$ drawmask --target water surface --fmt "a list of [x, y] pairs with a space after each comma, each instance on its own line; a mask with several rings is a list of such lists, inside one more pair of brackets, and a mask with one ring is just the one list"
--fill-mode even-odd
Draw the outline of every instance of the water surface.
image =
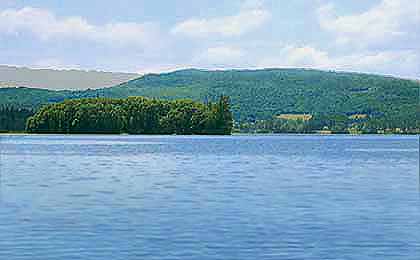
[[0, 259], [113, 259], [236, 259], [240, 260], [271, 259], [413, 259], [420, 260], [420, 209], [418, 136], [233, 136], [229, 137], [171, 136], [122, 136], [2, 135], [0, 141]]

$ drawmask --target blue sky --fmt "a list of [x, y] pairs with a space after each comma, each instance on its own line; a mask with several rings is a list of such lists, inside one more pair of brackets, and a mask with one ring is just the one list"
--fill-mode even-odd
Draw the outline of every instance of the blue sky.
[[0, 0], [0, 64], [45, 68], [67, 69], [71, 68], [134, 72], [159, 72], [191, 67], [210, 69], [283, 67], [297, 67], [377, 73], [410, 78], [420, 78], [420, 0], [297, 0], [291, 1], [269, 0], [231, 0], [227, 1], [209, 0], [179, 0], [175, 1], [159, 0], [121, 0], [117, 1], [97, 0], [76, 0], [68, 1], [46, 0]]

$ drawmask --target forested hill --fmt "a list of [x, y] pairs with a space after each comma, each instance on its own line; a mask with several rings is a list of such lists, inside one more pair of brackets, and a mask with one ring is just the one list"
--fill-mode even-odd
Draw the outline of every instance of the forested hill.
[[30, 108], [39, 106], [44, 103], [57, 102], [70, 98], [101, 97], [124, 98], [130, 96], [141, 96], [168, 99], [188, 98], [199, 101], [214, 101], [222, 94], [230, 97], [235, 120], [250, 121], [257, 119], [269, 119], [280, 114], [333, 114], [348, 115], [361, 114], [377, 118], [386, 118], [390, 120], [410, 120], [412, 124], [418, 119], [419, 109], [419, 97], [420, 83], [415, 81], [375, 75], [344, 73], [299, 69], [234, 70], [226, 71], [208, 71], [191, 69], [162, 74], [150, 74], [110, 88], [81, 91], [51, 91], [21, 88], [15, 89], [0, 89], [0, 105], [13, 105]]
[[418, 108], [420, 84], [418, 82], [374, 75], [347, 73], [337, 73], [311, 70], [291, 69], [265, 69], [267, 70], [244, 71], [210, 71], [190, 70], [178, 71], [173, 73], [156, 75], [148, 75], [107, 90], [103, 95], [127, 95], [127, 93], [135, 93], [139, 95], [168, 98], [191, 98], [197, 100], [214, 99], [223, 94], [231, 97], [235, 118], [243, 120], [250, 119], [267, 119], [282, 113], [308, 113], [315, 114], [319, 113], [332, 114], [369, 114], [376, 115], [414, 112]]

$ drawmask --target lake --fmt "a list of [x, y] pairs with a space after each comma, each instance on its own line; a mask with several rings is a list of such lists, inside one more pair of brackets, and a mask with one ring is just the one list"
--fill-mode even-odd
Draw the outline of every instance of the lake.
[[1, 135], [0, 143], [0, 259], [113, 259], [236, 259], [240, 260], [273, 259], [372, 259], [419, 260], [420, 256], [419, 142], [417, 136], [329, 136], [301, 135], [208, 137], [202, 136], [123, 136]]

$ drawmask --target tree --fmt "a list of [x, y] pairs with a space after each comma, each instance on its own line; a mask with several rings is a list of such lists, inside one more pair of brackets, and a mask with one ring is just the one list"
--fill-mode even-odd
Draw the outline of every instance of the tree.
[[98, 98], [71, 100], [56, 104], [47, 105], [40, 109], [34, 116], [29, 118], [27, 122], [27, 131], [35, 133], [119, 133], [142, 134], [230, 134], [232, 129], [232, 116], [229, 103], [229, 98], [222, 96], [217, 104], [206, 105], [188, 100], [181, 100], [169, 101], [136, 97], [125, 99], [116, 99]]

